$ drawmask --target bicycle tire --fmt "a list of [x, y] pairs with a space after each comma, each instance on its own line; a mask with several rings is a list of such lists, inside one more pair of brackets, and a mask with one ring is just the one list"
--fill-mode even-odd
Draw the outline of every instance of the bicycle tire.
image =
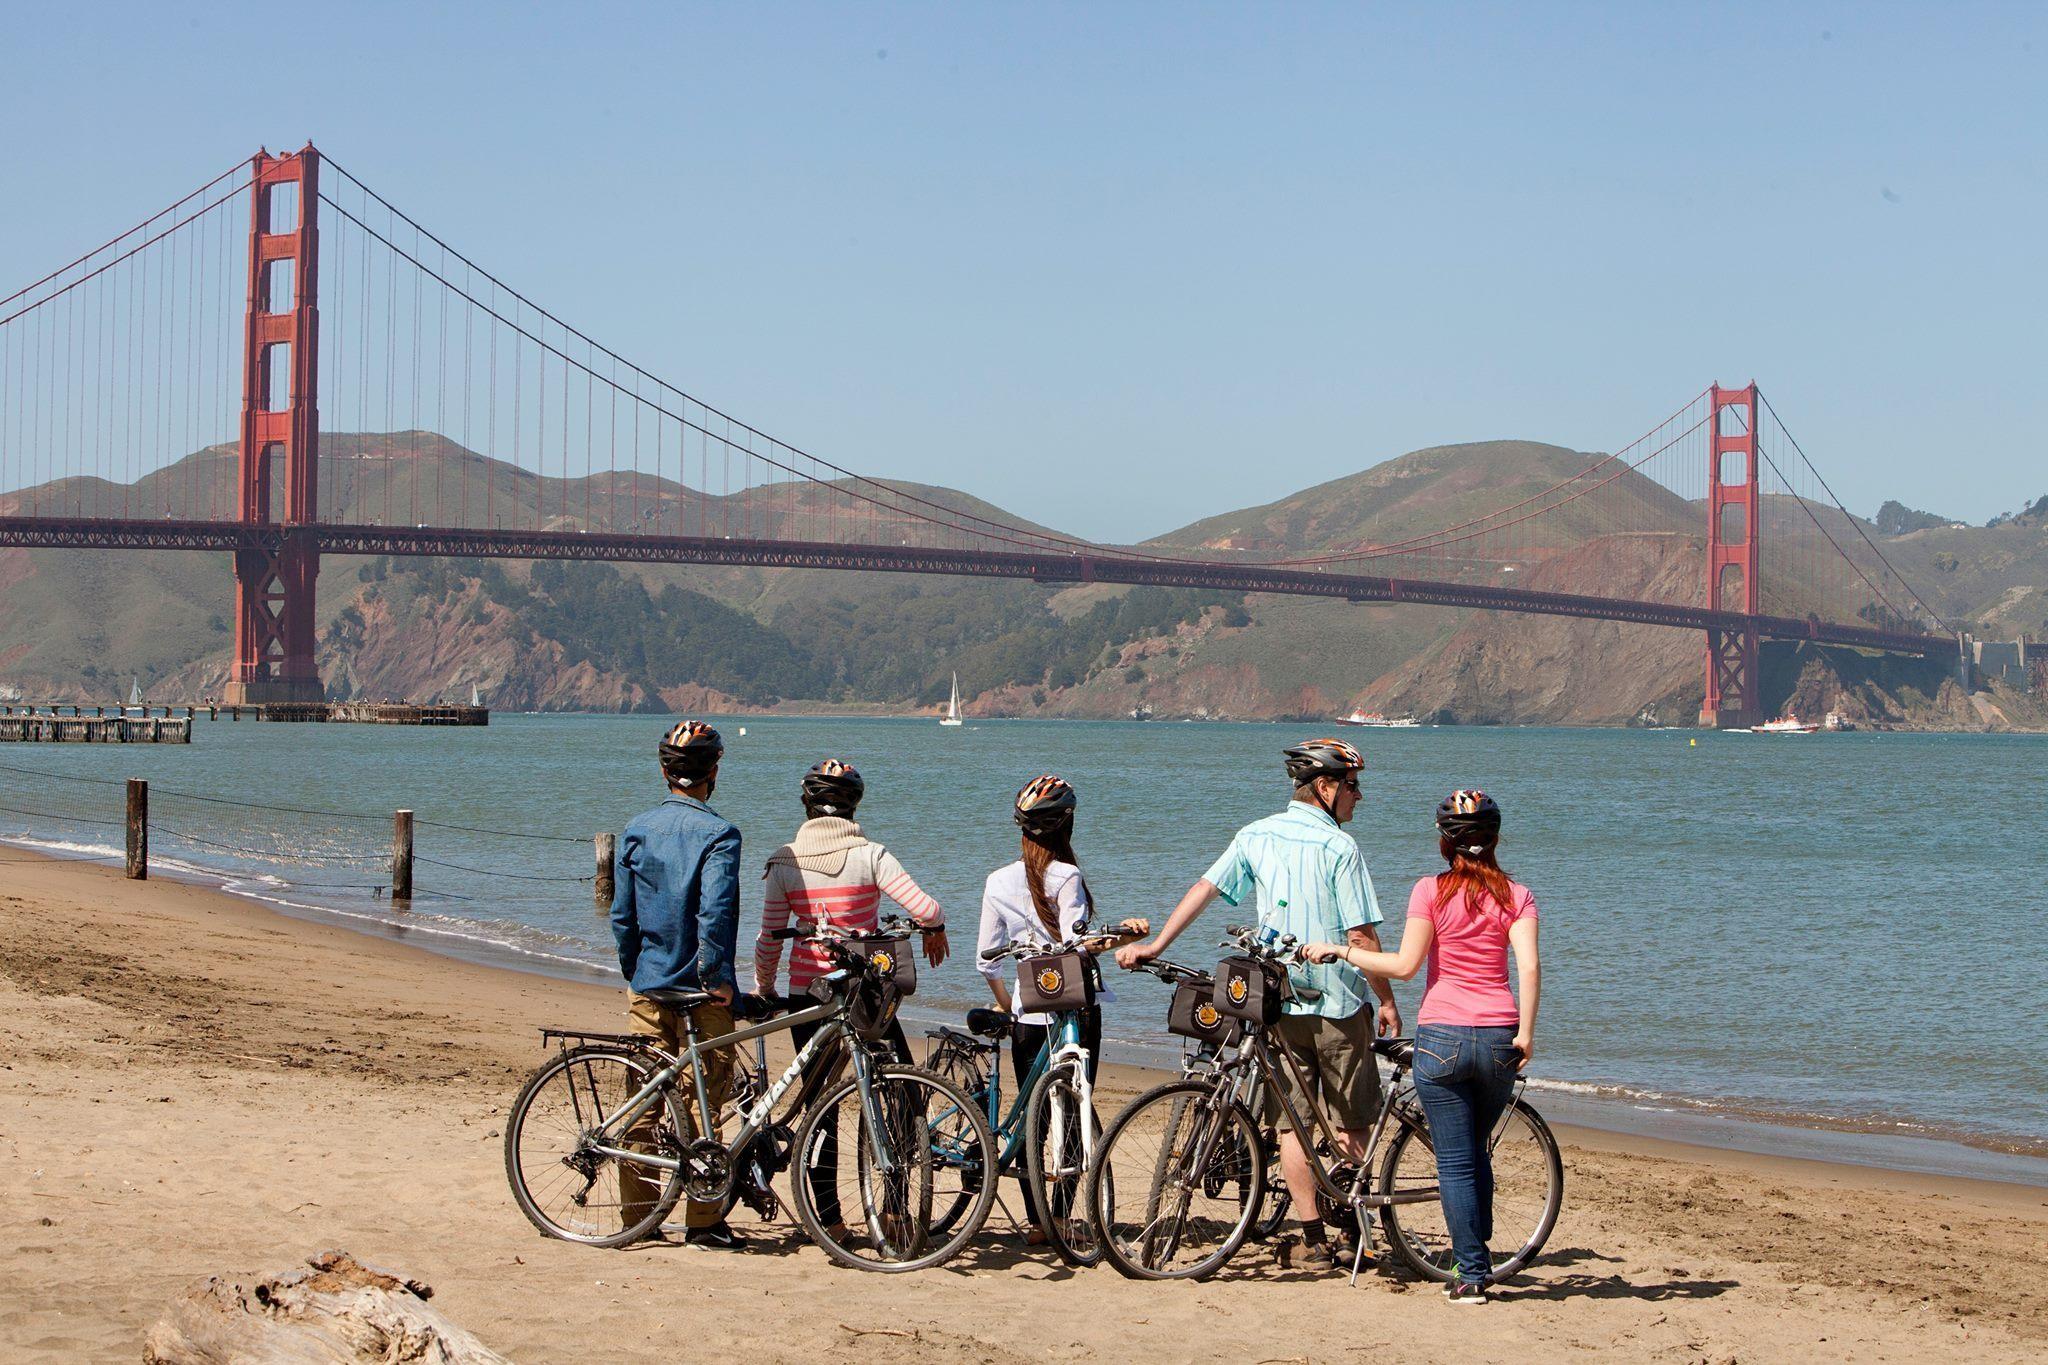
[[[1491, 1278], [1504, 1279], [1525, 1267], [1542, 1251], [1562, 1208], [1564, 1173], [1560, 1149], [1546, 1122], [1534, 1109], [1518, 1100], [1508, 1107], [1495, 1134], [1494, 1153], [1499, 1157], [1504, 1142], [1523, 1152], [1523, 1162], [1542, 1172], [1546, 1186], [1534, 1220], [1523, 1219], [1532, 1229], [1515, 1251], [1505, 1257], [1495, 1252]], [[1390, 1243], [1407, 1266], [1421, 1277], [1447, 1283], [1456, 1272], [1445, 1238], [1425, 1237], [1418, 1228], [1403, 1224], [1402, 1209], [1433, 1206], [1387, 1204], [1381, 1217]], [[1404, 1122], [1382, 1161], [1377, 1186], [1380, 1195], [1392, 1195], [1401, 1158], [1413, 1146], [1426, 1144], [1426, 1128]], [[1499, 1232], [1503, 1189], [1498, 1161], [1495, 1173], [1495, 1232]], [[1517, 1189], [1509, 1192], [1510, 1198], [1525, 1204], [1531, 1201]], [[1430, 1242], [1437, 1242], [1443, 1249], [1432, 1253]], [[1429, 1168], [1434, 1171], [1433, 1150]]]
[[1277, 1139], [1274, 1128], [1266, 1124], [1263, 1099], [1267, 1082], [1263, 1074], [1254, 1085], [1245, 1102], [1247, 1111], [1258, 1121], [1261, 1159], [1267, 1166], [1264, 1195], [1260, 1209], [1254, 1217], [1250, 1239], [1261, 1242], [1269, 1240], [1281, 1230], [1291, 1209], [1291, 1193], [1279, 1171]]
[[[1101, 1227], [1094, 1219], [1092, 1186], [1097, 1164], [1085, 1150], [1076, 1153], [1076, 1135], [1082, 1135], [1078, 1077], [1080, 1064], [1071, 1060], [1047, 1069], [1034, 1087], [1025, 1122], [1027, 1187], [1026, 1196], [1034, 1220], [1063, 1263], [1082, 1268], [1098, 1265], [1103, 1258]], [[1058, 1161], [1060, 1190], [1049, 1189], [1047, 1174], [1048, 1141], [1057, 1106], [1060, 1112], [1063, 1150]], [[1078, 1154], [1082, 1163], [1078, 1177], [1064, 1174]], [[1099, 1153], [1101, 1128], [1099, 1117], [1094, 1122]], [[1076, 1237], [1077, 1221], [1087, 1230]]]
[[[559, 1140], [542, 1142], [536, 1133], [531, 1154], [524, 1140], [539, 1101], [566, 1083], [571, 1113], [583, 1102], [577, 1095], [575, 1069], [584, 1069], [586, 1094], [596, 1098], [599, 1087], [592, 1068], [599, 1063], [616, 1063], [627, 1075], [618, 1085], [617, 1100], [629, 1099], [659, 1068], [653, 1060], [634, 1049], [594, 1045], [563, 1051], [538, 1068], [524, 1083], [507, 1117], [503, 1159], [514, 1199], [523, 1214], [543, 1235], [608, 1249], [628, 1245], [656, 1232], [682, 1198], [683, 1182], [681, 1171], [660, 1171], [662, 1189], [647, 1215], [610, 1233], [566, 1222], [543, 1206], [553, 1200], [532, 1186], [543, 1178], [539, 1153], [559, 1147]], [[679, 1155], [672, 1136], [689, 1130], [689, 1117], [673, 1088], [663, 1098], [669, 1129], [663, 1140], [670, 1149], [665, 1155]], [[617, 1167], [617, 1158], [597, 1157], [597, 1174], [586, 1175], [583, 1195], [598, 1184], [605, 1166]], [[553, 1158], [553, 1165], [577, 1171], [567, 1163], [578, 1153], [576, 1144]], [[572, 1206], [581, 1197], [571, 1194]], [[590, 1115], [602, 1121], [601, 1111]]]
[[[1227, 1264], [1246, 1240], [1265, 1189], [1264, 1163], [1252, 1160], [1240, 1171], [1196, 1172], [1191, 1168], [1206, 1144], [1212, 1162], [1217, 1151], [1257, 1152], [1257, 1128], [1244, 1106], [1228, 1098], [1214, 1081], [1184, 1080], [1168, 1081], [1136, 1097], [1113, 1120], [1104, 1135], [1097, 1163], [1098, 1178], [1093, 1184], [1092, 1211], [1107, 1261], [1129, 1279], [1205, 1279]], [[1158, 1265], [1160, 1238], [1165, 1237], [1167, 1257], [1184, 1241], [1192, 1191], [1210, 1184], [1238, 1191], [1238, 1212], [1213, 1249], [1186, 1266], [1174, 1268]], [[1157, 1152], [1132, 1150], [1129, 1175], [1115, 1175], [1124, 1146], [1143, 1147], [1153, 1111], [1176, 1105], [1165, 1117], [1166, 1140]], [[1142, 1218], [1131, 1226], [1132, 1240], [1121, 1235], [1124, 1225], [1110, 1200], [1130, 1197], [1139, 1187], [1146, 1191], [1137, 1205]], [[1161, 1216], [1159, 1208], [1161, 1182], [1184, 1191], [1178, 1211]], [[1191, 1117], [1192, 1122], [1175, 1147], [1173, 1137]]]
[[1291, 1193], [1278, 1171], [1277, 1141], [1269, 1146], [1266, 1137], [1267, 1130], [1261, 1129], [1260, 1136], [1262, 1157], [1266, 1162], [1268, 1170], [1262, 1207], [1254, 1219], [1251, 1238], [1256, 1241], [1267, 1241], [1279, 1233], [1285, 1224], [1291, 1211]]
[[[928, 1054], [925, 1068], [953, 1081], [969, 1098], [975, 1107], [986, 1113], [986, 1106], [980, 1101], [990, 1080], [989, 1073], [981, 1069], [971, 1055], [956, 1049], [933, 1049], [937, 1060]], [[943, 1236], [969, 1207], [974, 1189], [965, 1187], [942, 1209], [934, 1213], [932, 1231]], [[988, 1151], [981, 1154], [979, 1169], [984, 1172], [993, 1166], [999, 1152]], [[995, 1064], [1000, 1064], [1000, 1058], [990, 1054]], [[990, 1123], [994, 1124], [994, 1116], [989, 1116]]]
[[[836, 1241], [818, 1216], [809, 1179], [799, 1177], [790, 1181], [798, 1218], [807, 1235], [835, 1262], [856, 1269], [885, 1273], [903, 1273], [942, 1264], [956, 1254], [983, 1227], [996, 1197], [995, 1181], [982, 1178], [968, 1210], [944, 1233], [933, 1239], [929, 1220], [923, 1230], [922, 1254], [902, 1259], [871, 1259]], [[945, 1077], [921, 1067], [892, 1064], [873, 1068], [869, 1075], [877, 1087], [888, 1091], [890, 1081], [922, 1086], [941, 1102], [940, 1117], [943, 1123], [966, 1125], [967, 1134], [932, 1135], [929, 1119], [918, 1121], [923, 1143], [918, 1159], [926, 1171], [936, 1164], [951, 1166], [950, 1152], [938, 1150], [942, 1142], [988, 1154], [994, 1146], [986, 1118], [965, 1092]], [[829, 1090], [805, 1115], [795, 1135], [793, 1168], [808, 1172], [810, 1155], [826, 1121], [835, 1117], [841, 1104], [858, 1090], [859, 1076], [850, 1076]], [[852, 1145], [856, 1167], [864, 1169], [869, 1149], [867, 1111], [856, 1105]], [[912, 1112], [908, 1097], [885, 1094], [876, 1098], [884, 1108]], [[842, 1159], [847, 1144], [841, 1140]]]

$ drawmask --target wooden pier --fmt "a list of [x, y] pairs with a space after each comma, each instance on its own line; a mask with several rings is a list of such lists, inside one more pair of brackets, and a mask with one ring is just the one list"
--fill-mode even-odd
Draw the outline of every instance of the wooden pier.
[[[488, 706], [371, 702], [325, 701], [236, 705], [211, 703], [92, 706], [81, 703], [36, 704], [0, 703], [0, 743], [10, 739], [44, 738], [42, 730], [61, 720], [65, 728], [61, 741], [52, 734], [50, 742], [189, 742], [189, 724], [195, 719], [308, 723], [352, 723], [429, 726], [485, 726], [490, 722]], [[167, 728], [155, 741], [137, 729], [153, 722], [186, 728], [176, 739]], [[99, 728], [84, 740], [74, 727], [88, 721]], [[121, 726], [126, 738], [108, 738]]]
[[189, 717], [80, 715], [62, 716], [54, 714], [0, 715], [0, 742], [85, 743], [127, 744], [142, 743], [190, 743], [192, 722]]

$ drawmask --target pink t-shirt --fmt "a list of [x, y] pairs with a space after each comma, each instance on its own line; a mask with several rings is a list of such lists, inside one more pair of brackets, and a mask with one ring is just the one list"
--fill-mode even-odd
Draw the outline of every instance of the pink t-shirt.
[[1535, 919], [1538, 911], [1531, 892], [1519, 883], [1511, 883], [1512, 912], [1505, 915], [1491, 897], [1481, 897], [1482, 908], [1477, 914], [1467, 907], [1467, 895], [1461, 891], [1440, 910], [1435, 909], [1437, 878], [1429, 877], [1416, 882], [1408, 906], [1409, 933], [1418, 919], [1433, 924], [1434, 938], [1428, 962], [1425, 994], [1416, 1023], [1472, 1027], [1519, 1026], [1519, 1011], [1508, 977], [1509, 950], [1508, 925], [1525, 917]]

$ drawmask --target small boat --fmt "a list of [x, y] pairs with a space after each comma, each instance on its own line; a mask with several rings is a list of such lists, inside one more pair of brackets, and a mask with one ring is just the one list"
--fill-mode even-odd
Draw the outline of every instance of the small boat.
[[959, 693], [957, 671], [952, 676], [951, 694], [946, 715], [940, 719], [939, 725], [949, 727], [958, 727], [963, 724], [959, 708]]
[[1752, 727], [1752, 732], [1759, 734], [1805, 734], [1812, 733], [1819, 727], [1802, 721], [1793, 713], [1789, 712], [1783, 717], [1772, 721], [1764, 722]]
[[1136, 707], [1132, 708], [1129, 712], [1129, 718], [1134, 721], [1147, 721], [1153, 718], [1154, 713], [1152, 708], [1147, 704], [1141, 703]]
[[1829, 711], [1824, 718], [1823, 729], [1830, 732], [1838, 732], [1853, 731], [1857, 729], [1856, 724], [1844, 717], [1839, 712]]
[[1413, 716], [1396, 717], [1391, 718], [1377, 712], [1370, 713], [1354, 710], [1349, 715], [1339, 718], [1339, 723], [1349, 725], [1373, 728], [1418, 728], [1421, 722]]

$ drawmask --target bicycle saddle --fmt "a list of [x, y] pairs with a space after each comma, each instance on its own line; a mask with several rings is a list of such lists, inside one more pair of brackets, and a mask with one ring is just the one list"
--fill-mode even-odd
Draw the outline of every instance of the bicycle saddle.
[[708, 992], [684, 988], [657, 988], [640, 993], [647, 998], [667, 1007], [684, 1010], [692, 1009], [705, 1004], [714, 1003], [714, 997]]
[[1373, 1042], [1374, 1051], [1379, 1055], [1386, 1058], [1398, 1066], [1406, 1066], [1411, 1062], [1414, 1045], [1413, 1038], [1376, 1038]]
[[1015, 1021], [1014, 1016], [1008, 1012], [991, 1008], [975, 1008], [968, 1012], [966, 1019], [969, 1032], [992, 1039], [1009, 1036], [1014, 1029]]

